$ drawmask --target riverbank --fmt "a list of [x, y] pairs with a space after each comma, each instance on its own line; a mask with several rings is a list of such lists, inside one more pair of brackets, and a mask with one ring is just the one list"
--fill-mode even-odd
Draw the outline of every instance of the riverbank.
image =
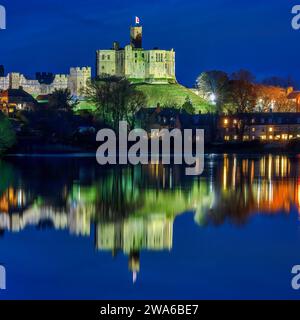
[[[258, 141], [238, 143], [240, 142], [220, 143], [214, 143], [206, 144], [204, 149], [206, 154], [259, 154], [296, 154], [300, 153], [300, 141], [295, 141], [297, 140], [284, 143], [278, 142], [266, 143], [262, 143]], [[46, 143], [34, 141], [25, 143], [23, 142], [10, 149], [6, 154], [11, 156], [14, 155], [45, 155], [58, 154], [64, 155], [73, 154], [84, 155], [86, 154], [94, 156], [100, 143], [95, 141], [93, 143], [76, 145], [60, 143]], [[131, 147], [128, 144], [128, 149]]]

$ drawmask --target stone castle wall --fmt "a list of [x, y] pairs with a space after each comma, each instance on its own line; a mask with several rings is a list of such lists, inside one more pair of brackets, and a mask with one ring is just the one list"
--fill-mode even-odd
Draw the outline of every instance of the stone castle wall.
[[70, 75], [60, 74], [54, 75], [53, 82], [49, 84], [45, 84], [41, 83], [37, 80], [31, 80], [26, 78], [23, 74], [17, 73], [10, 73], [4, 77], [0, 77], [0, 90], [5, 90], [9, 88], [15, 89], [24, 88], [22, 89], [32, 95], [49, 94], [55, 90], [64, 89], [69, 89], [72, 95], [79, 97], [82, 93], [87, 84], [88, 81], [91, 77], [91, 68], [89, 67], [80, 68], [70, 68]]

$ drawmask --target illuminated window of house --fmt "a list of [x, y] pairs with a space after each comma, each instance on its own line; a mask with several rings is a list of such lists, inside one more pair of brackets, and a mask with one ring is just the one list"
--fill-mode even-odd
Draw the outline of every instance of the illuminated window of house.
[[224, 119], [224, 124], [227, 125], [229, 121], [227, 120], [229, 119]]
[[293, 139], [293, 135], [289, 135], [289, 139]]
[[269, 129], [269, 132], [273, 132], [273, 128], [271, 126]]
[[229, 141], [230, 139], [230, 137], [228, 135], [224, 137], [225, 142], [226, 141]]
[[270, 135], [269, 138], [269, 140], [273, 140], [273, 135]]
[[234, 137], [234, 140], [237, 140], [238, 138], [238, 136], [236, 134]]
[[233, 121], [234, 124], [237, 124], [237, 120], [235, 118]]
[[261, 140], [266, 140], [266, 135], [262, 135], [261, 138]]
[[250, 121], [253, 123], [255, 123], [255, 119], [254, 118]]
[[257, 131], [256, 130], [253, 126], [252, 131], [253, 132]]
[[247, 135], [243, 136], [243, 140], [247, 141], [248, 139], [249, 141], [249, 137], [250, 136]]
[[288, 135], [286, 134], [282, 134], [281, 137], [283, 140], [287, 140], [288, 139]]

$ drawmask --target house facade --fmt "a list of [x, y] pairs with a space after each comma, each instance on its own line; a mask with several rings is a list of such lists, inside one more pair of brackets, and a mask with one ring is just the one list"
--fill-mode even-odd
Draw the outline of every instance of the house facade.
[[248, 113], [232, 115], [224, 115], [219, 117], [218, 122], [218, 139], [222, 141], [252, 141], [257, 140], [265, 142], [276, 141], [286, 141], [298, 138], [300, 138], [300, 113], [287, 112], [285, 113], [275, 113], [271, 112], [267, 113], [260, 112], [262, 113]]

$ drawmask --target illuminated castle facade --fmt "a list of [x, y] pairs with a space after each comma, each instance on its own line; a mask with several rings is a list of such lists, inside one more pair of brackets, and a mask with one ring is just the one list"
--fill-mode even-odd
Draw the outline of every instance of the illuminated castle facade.
[[15, 89], [19, 89], [21, 86], [23, 90], [32, 95], [51, 94], [54, 90], [63, 89], [69, 89], [72, 95], [77, 97], [81, 96], [83, 91], [86, 87], [88, 82], [91, 78], [91, 67], [85, 67], [81, 68], [75, 67], [70, 69], [70, 73], [68, 74], [37, 73], [35, 80], [27, 79], [22, 73], [10, 73], [5, 76], [3, 71], [2, 77], [0, 74], [0, 90]]
[[97, 76], [103, 76], [107, 75], [112, 76], [125, 77], [134, 82], [157, 83], [172, 83], [176, 82], [175, 71], [175, 52], [173, 49], [169, 50], [161, 50], [156, 48], [152, 50], [144, 50], [142, 47], [142, 26], [131, 27], [130, 33], [131, 43], [124, 48], [120, 48], [119, 43], [114, 41], [113, 48], [109, 50], [98, 50], [96, 53], [96, 72]]

